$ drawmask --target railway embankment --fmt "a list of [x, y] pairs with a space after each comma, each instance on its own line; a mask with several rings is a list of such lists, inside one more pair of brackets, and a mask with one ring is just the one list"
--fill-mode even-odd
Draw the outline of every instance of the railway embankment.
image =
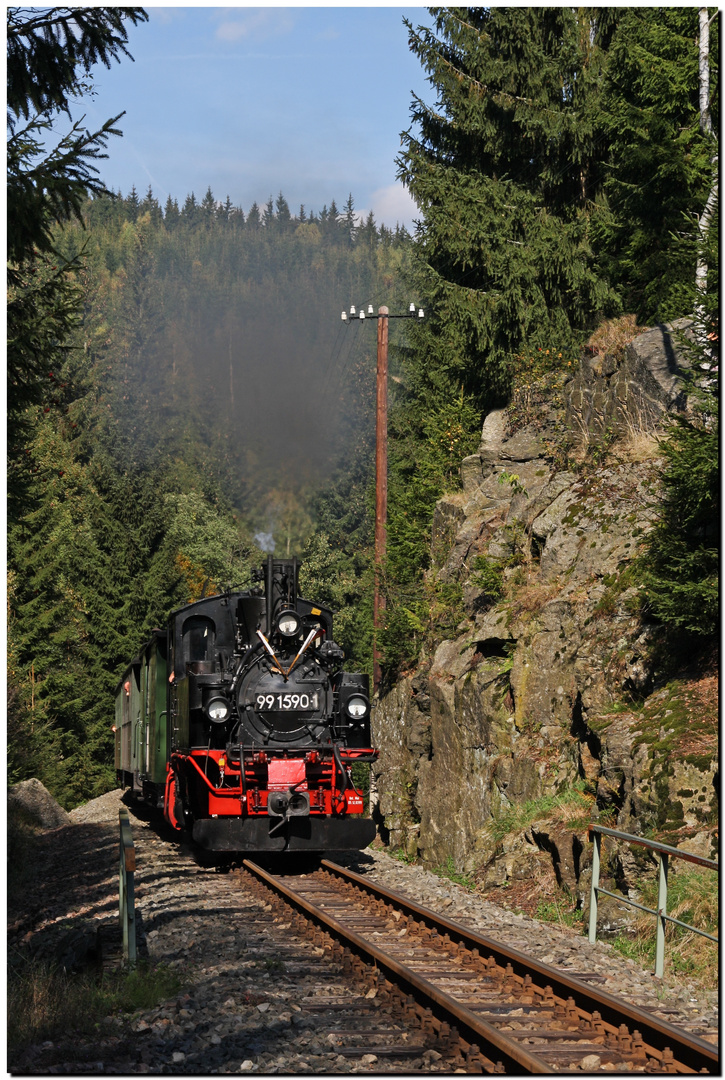
[[[163, 965], [178, 976], [179, 989], [172, 997], [135, 1013], [110, 1017], [90, 1033], [70, 1031], [23, 1048], [9, 1063], [13, 1074], [175, 1074], [245, 1072], [303, 1074], [385, 1071], [384, 1061], [346, 1057], [330, 1003], [345, 1001], [354, 991], [324, 949], [303, 938], [256, 893], [243, 890], [237, 875], [197, 867], [189, 849], [158, 830], [144, 810], [129, 809], [137, 855], [136, 886], [140, 955], [148, 964]], [[718, 1033], [717, 994], [697, 991], [684, 980], [659, 980], [603, 943], [592, 944], [571, 930], [513, 913], [420, 866], [399, 862], [382, 850], [370, 849], [343, 860], [350, 868], [461, 923], [569, 973], [587, 974], [594, 984], [714, 1042]], [[118, 813], [121, 793], [115, 791], [70, 813], [72, 823], [38, 832], [21, 894], [12, 896], [8, 911], [8, 946], [12, 964], [35, 956], [92, 968], [94, 930], [116, 917], [118, 890]], [[410, 1072], [437, 1072], [442, 1067], [435, 1050], [409, 1061]]]

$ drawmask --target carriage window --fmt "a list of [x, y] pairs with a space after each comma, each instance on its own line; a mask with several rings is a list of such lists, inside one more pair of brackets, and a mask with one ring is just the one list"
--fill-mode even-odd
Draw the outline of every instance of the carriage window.
[[215, 640], [215, 625], [212, 619], [200, 616], [195, 616], [185, 621], [182, 632], [183, 650], [183, 658], [186, 663], [209, 660], [213, 659]]

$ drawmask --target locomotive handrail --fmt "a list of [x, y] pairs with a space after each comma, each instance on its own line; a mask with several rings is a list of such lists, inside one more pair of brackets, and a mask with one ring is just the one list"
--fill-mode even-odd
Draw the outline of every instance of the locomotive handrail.
[[[719, 865], [716, 861], [654, 841], [590, 823], [587, 838], [594, 841], [590, 906], [589, 940], [592, 944], [596, 941], [598, 906], [598, 895], [607, 895], [626, 905], [655, 916], [657, 920], [655, 967], [655, 977], [662, 978], [664, 973], [665, 923], [671, 922], [718, 944], [718, 938], [690, 924], [667, 915], [667, 898], [669, 857], [676, 857], [719, 872]], [[658, 889], [657, 910], [650, 908], [608, 890], [599, 885], [602, 839], [604, 835], [623, 840], [631, 844], [644, 847], [659, 854]]]
[[135, 856], [135, 849], [131, 832], [128, 810], [124, 807], [119, 810], [120, 841], [119, 911], [123, 943], [123, 956], [125, 961], [132, 965], [136, 964], [136, 936], [134, 878], [136, 865]]

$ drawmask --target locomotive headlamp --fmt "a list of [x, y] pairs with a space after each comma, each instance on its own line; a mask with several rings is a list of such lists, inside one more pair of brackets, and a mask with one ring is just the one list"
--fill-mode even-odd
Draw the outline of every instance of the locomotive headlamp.
[[206, 708], [207, 715], [212, 722], [217, 723], [222, 723], [227, 720], [230, 712], [229, 705], [226, 699], [219, 697], [215, 697], [208, 702]]
[[277, 624], [277, 628], [280, 634], [288, 638], [293, 638], [297, 637], [300, 631], [301, 625], [300, 619], [296, 613], [292, 611], [284, 611], [279, 617]]
[[362, 720], [367, 714], [369, 707], [369, 703], [363, 696], [356, 695], [348, 699], [346, 706], [348, 714], [353, 720]]

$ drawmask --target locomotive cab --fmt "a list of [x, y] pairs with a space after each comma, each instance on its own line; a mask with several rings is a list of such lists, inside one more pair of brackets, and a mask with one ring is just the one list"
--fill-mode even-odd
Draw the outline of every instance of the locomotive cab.
[[172, 749], [188, 750], [195, 746], [224, 747], [232, 714], [229, 690], [231, 679], [230, 666], [234, 655], [236, 630], [230, 607], [230, 598], [223, 595], [203, 599], [172, 615], [169, 626], [170, 656], [170, 715], [172, 723]]

